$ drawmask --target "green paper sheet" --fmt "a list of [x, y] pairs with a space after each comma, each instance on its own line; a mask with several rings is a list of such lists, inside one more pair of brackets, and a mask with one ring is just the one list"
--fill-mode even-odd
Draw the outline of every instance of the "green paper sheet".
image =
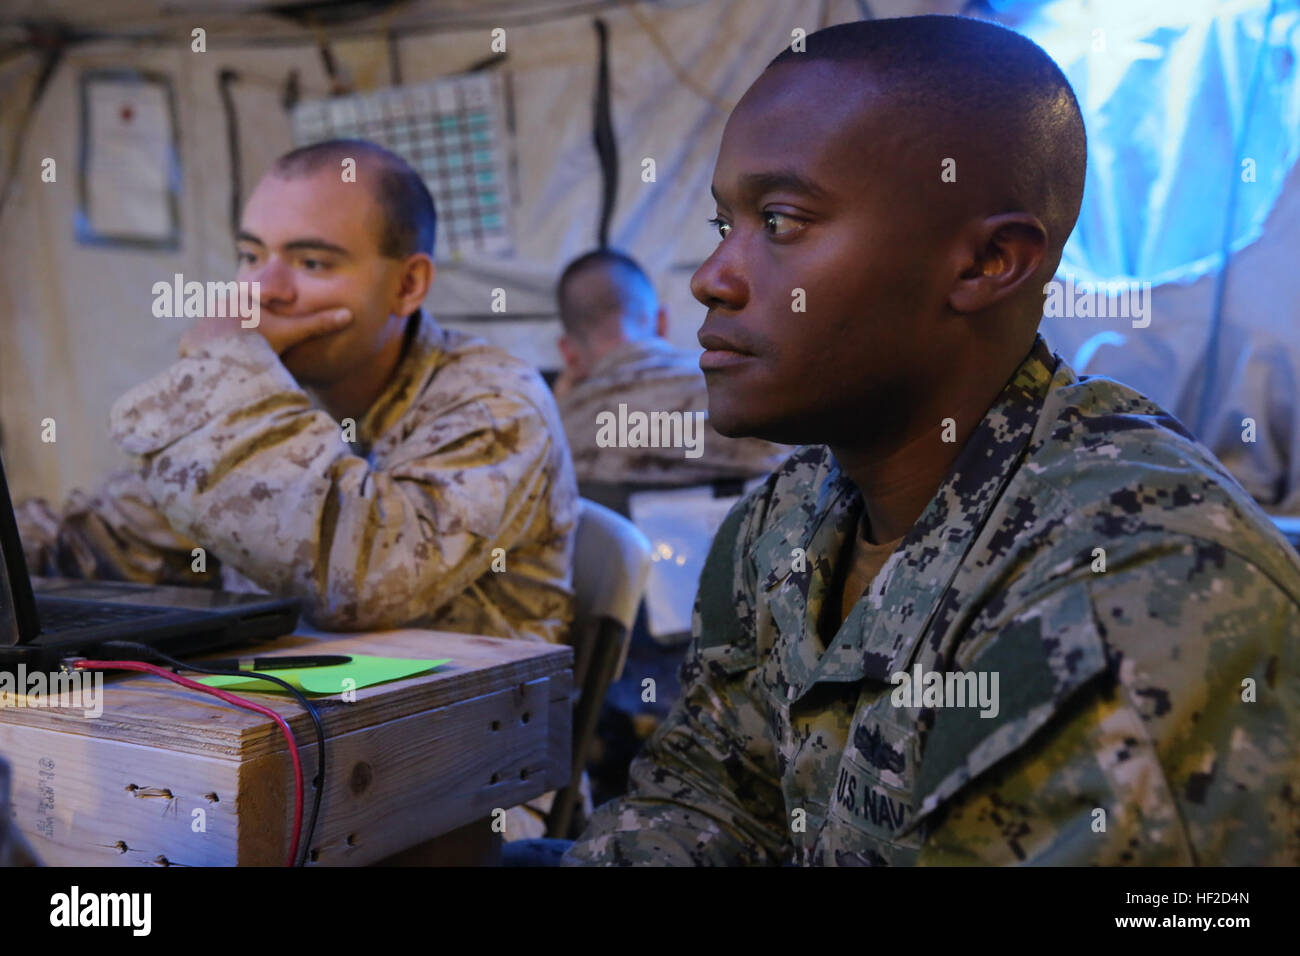
[[[281, 678], [299, 690], [314, 694], [339, 694], [348, 689], [357, 689], [385, 682], [409, 677], [448, 663], [452, 659], [408, 659], [353, 654], [351, 663], [309, 668], [286, 668], [261, 672]], [[254, 678], [221, 675], [202, 678], [198, 682], [215, 688], [264, 692], [286, 692], [280, 686]], [[343, 684], [349, 678], [356, 683]]]

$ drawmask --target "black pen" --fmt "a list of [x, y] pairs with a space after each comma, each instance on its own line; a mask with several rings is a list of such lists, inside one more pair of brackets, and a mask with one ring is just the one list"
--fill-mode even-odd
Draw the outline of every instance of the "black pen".
[[344, 655], [317, 655], [312, 656], [261, 657], [255, 658], [226, 659], [198, 662], [195, 666], [207, 669], [220, 670], [261, 671], [283, 669], [331, 666], [346, 664], [352, 662], [352, 657]]

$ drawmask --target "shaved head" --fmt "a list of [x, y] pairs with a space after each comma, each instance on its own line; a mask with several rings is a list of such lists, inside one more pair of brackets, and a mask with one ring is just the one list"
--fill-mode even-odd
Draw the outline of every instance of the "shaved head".
[[[1080, 109], [1068, 81], [1054, 61], [1030, 39], [999, 25], [966, 17], [922, 16], [844, 23], [808, 35], [805, 53], [786, 49], [773, 59], [768, 68], [817, 63], [839, 63], [844, 95], [887, 108], [908, 131], [904, 153], [889, 158], [908, 184], [936, 199], [934, 209], [943, 224], [1010, 211], [1027, 211], [1039, 218], [1048, 231], [1046, 271], [1053, 274], [1081, 206], [1086, 164], [1086, 135]], [[941, 180], [940, 170], [948, 159], [956, 180]]]
[[700, 333], [712, 424], [722, 435], [759, 437], [790, 444], [828, 444], [839, 454], [878, 460], [927, 434], [937, 421], [980, 415], [1030, 349], [1041, 321], [1045, 285], [1053, 275], [1081, 205], [1087, 147], [1077, 103], [1063, 74], [1037, 45], [1010, 30], [971, 18], [925, 16], [841, 24], [808, 35], [804, 52], [784, 51], [755, 79], [726, 121], [713, 179], [719, 245], [691, 279], [692, 293], [709, 310]]
[[623, 337], [630, 339], [653, 334], [659, 303], [653, 284], [636, 261], [617, 250], [602, 248], [585, 253], [567, 265], [557, 282], [556, 297], [562, 323], [567, 335], [576, 340], [585, 342], [601, 335]]

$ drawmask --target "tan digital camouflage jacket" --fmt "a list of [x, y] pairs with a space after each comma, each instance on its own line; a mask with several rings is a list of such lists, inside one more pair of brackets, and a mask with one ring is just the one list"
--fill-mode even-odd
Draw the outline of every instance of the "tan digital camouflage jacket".
[[[720, 436], [707, 422], [708, 401], [704, 375], [698, 365], [698, 355], [682, 350], [661, 339], [651, 338], [623, 344], [606, 355], [593, 367], [589, 375], [557, 400], [579, 482], [679, 485], [704, 484], [716, 479], [751, 478], [772, 472], [794, 449], [753, 438], [733, 439]], [[681, 447], [601, 447], [598, 443], [598, 417], [602, 411], [617, 414], [621, 403], [627, 406], [628, 412], [705, 413], [699, 457], [688, 457]]]
[[[571, 559], [577, 512], [576, 483], [553, 398], [535, 369], [478, 339], [442, 329], [421, 312], [393, 380], [356, 426], [350, 446], [339, 423], [312, 403], [261, 336], [249, 333], [219, 339], [118, 400], [110, 416], [115, 441], [141, 460], [139, 472], [114, 476], [96, 496], [74, 495], [59, 520], [38, 502], [21, 509], [23, 541], [34, 572], [186, 584], [215, 584], [221, 564], [274, 594], [299, 597], [312, 624], [332, 629], [376, 629], [410, 625], [553, 642], [564, 640], [572, 616]], [[190, 553], [196, 545], [205, 548], [206, 572], [197, 573]]]
[[[962, 450], [940, 489], [824, 651], [816, 627], [838, 560], [862, 510], [861, 497], [823, 446], [806, 446], [731, 511], [716, 539], [701, 579], [680, 700], [632, 766], [628, 796], [601, 807], [565, 864], [1300, 864], [1300, 561], [1248, 496], [1175, 419], [1129, 388], [1107, 379], [1080, 380], [1040, 339]], [[897, 700], [896, 673], [999, 676], [996, 713], [986, 717], [954, 696]]]

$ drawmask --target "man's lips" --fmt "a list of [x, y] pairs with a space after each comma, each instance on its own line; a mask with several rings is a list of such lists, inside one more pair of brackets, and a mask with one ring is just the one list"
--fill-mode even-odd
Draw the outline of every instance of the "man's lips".
[[744, 362], [755, 357], [752, 353], [745, 351], [742, 347], [731, 340], [715, 333], [701, 331], [697, 339], [705, 349], [699, 361], [699, 365], [702, 370], [710, 370], [730, 367]]
[[734, 366], [748, 361], [755, 357], [744, 353], [728, 350], [707, 350], [700, 356], [699, 365], [702, 371], [715, 370]]

